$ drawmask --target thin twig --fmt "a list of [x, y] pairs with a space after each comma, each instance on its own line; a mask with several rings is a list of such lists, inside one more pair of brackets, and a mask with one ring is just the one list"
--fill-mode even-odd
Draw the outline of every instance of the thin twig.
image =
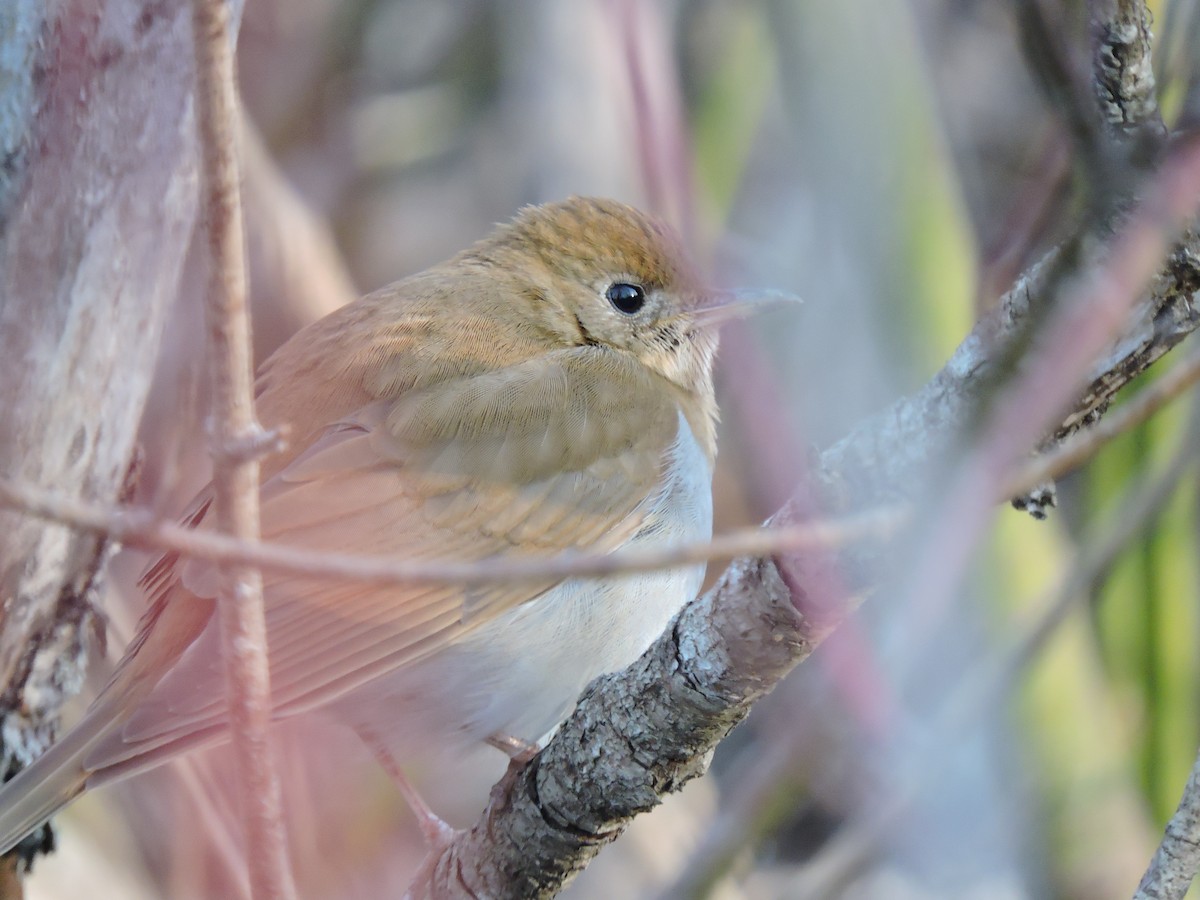
[[857, 540], [887, 538], [906, 521], [907, 513], [897, 507], [883, 507], [840, 518], [818, 520], [787, 528], [752, 528], [735, 531], [710, 541], [683, 544], [670, 548], [641, 551], [628, 550], [607, 554], [563, 554], [547, 559], [489, 560], [472, 564], [449, 561], [415, 562], [392, 558], [309, 551], [284, 544], [237, 539], [224, 534], [185, 528], [144, 509], [111, 509], [71, 498], [38, 487], [0, 478], [0, 504], [80, 529], [106, 534], [128, 546], [179, 553], [184, 556], [225, 564], [254, 565], [257, 569], [335, 581], [346, 580], [388, 585], [455, 584], [475, 585], [571, 577], [593, 577], [678, 567], [708, 561], [824, 546], [840, 546]]
[[[233, 77], [232, 42], [228, 5], [222, 0], [193, 0], [193, 19], [197, 80], [197, 119], [203, 158], [202, 207], [207, 214], [210, 272], [205, 312], [209, 335], [209, 364], [212, 388], [215, 519], [218, 530], [241, 540], [255, 540], [259, 533], [259, 465], [254, 447], [263, 443], [262, 431], [255, 418], [252, 389], [252, 357], [247, 306], [243, 232], [235, 141], [237, 109]], [[251, 565], [230, 564], [222, 568], [219, 613], [233, 746], [240, 778], [251, 893], [255, 900], [292, 898], [296, 896], [283, 826], [281, 788], [270, 750], [269, 733], [271, 702], [261, 573]]]

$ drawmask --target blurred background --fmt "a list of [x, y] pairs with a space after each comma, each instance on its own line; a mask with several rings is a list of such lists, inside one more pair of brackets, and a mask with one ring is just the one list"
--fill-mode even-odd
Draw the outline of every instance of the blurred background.
[[[718, 531], [762, 520], [787, 497], [811, 454], [928, 378], [1017, 274], [1075, 226], [1080, 206], [1068, 138], [1040, 96], [1017, 38], [1012, 3], [993, 0], [247, 0], [238, 59], [247, 122], [243, 144], [256, 345], [260, 360], [297, 328], [352, 298], [449, 256], [525, 205], [580, 193], [612, 196], [661, 214], [679, 227], [716, 279], [730, 285], [794, 290], [807, 304], [726, 331], [719, 372], [723, 418], [717, 488]], [[1185, 407], [1124, 436], [1060, 487], [1060, 508], [1045, 523], [1002, 507], [954, 606], [913, 626], [894, 586], [884, 585], [721, 746], [710, 774], [641, 819], [568, 890], [571, 897], [1117, 898], [1131, 895], [1179, 795], [1199, 742], [1196, 477]], [[88, 798], [62, 818], [60, 853], [37, 864], [30, 897], [238, 897], [243, 890], [226, 763], [216, 751]], [[353, 737], [318, 719], [280, 729], [293, 857], [302, 898], [399, 896], [421, 855], [420, 834], [391, 784]], [[196, 277], [186, 279], [145, 423], [142, 500], [175, 512], [205, 479]], [[1104, 522], [1120, 518], [1140, 477], [1165, 470], [1171, 474], [1144, 531], [1112, 555], [1063, 619], [1004, 678], [990, 674], [1014, 640], [1041, 622], [1061, 575]], [[457, 826], [472, 823], [504, 761], [494, 750], [448, 765], [432, 750], [411, 772], [435, 808]], [[1170, 122], [1200, 63], [1196, 0], [1154, 2], [1159, 89]], [[143, 603], [133, 584], [146, 558], [129, 553], [118, 561], [109, 622], [110, 656], [119, 653]], [[1083, 2], [1043, 3], [1061, 46], [1086, 78], [1089, 48]]]

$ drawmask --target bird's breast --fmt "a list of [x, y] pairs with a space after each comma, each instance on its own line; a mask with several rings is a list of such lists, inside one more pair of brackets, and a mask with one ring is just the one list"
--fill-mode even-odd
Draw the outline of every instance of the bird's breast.
[[[498, 733], [534, 742], [546, 734], [566, 716], [585, 686], [597, 676], [623, 668], [636, 659], [663, 630], [677, 611], [698, 593], [706, 567], [697, 564], [684, 568], [590, 579], [571, 579], [480, 626], [459, 642], [401, 674], [407, 696], [422, 698], [420, 711], [403, 702], [420, 720], [420, 732], [439, 732], [468, 744]], [[665, 547], [710, 539], [712, 531], [711, 465], [682, 413], [678, 414], [678, 435], [667, 452], [662, 479], [646, 501], [648, 507], [643, 523], [623, 548]], [[415, 724], [411, 715], [406, 717], [409, 729]]]

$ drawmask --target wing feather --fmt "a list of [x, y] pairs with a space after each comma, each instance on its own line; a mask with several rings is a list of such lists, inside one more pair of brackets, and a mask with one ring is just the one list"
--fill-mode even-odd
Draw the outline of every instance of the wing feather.
[[[582, 346], [490, 373], [451, 378], [389, 402], [375, 401], [330, 424], [269, 477], [262, 489], [263, 538], [313, 550], [382, 554], [415, 561], [547, 558], [575, 548], [607, 553], [620, 547], [643, 523], [677, 428], [678, 415], [668, 393], [645, 369], [614, 351]], [[556, 583], [546, 578], [516, 584], [389, 586], [321, 581], [288, 574], [264, 573], [273, 703], [281, 716], [329, 702], [387, 672], [420, 661], [503, 612], [540, 595]], [[215, 621], [211, 621], [125, 725], [118, 744], [102, 748], [100, 765], [117, 765], [209, 733], [224, 721], [224, 702]], [[215, 569], [202, 561], [167, 561], [147, 574], [162, 594], [180, 586], [199, 599], [215, 596]]]

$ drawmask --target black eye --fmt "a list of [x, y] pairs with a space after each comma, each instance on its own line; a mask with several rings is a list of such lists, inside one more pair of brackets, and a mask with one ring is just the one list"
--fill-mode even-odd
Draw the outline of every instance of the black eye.
[[605, 294], [606, 298], [616, 310], [627, 315], [634, 315], [642, 309], [646, 301], [645, 291], [641, 286], [629, 283], [618, 282], [609, 286]]

